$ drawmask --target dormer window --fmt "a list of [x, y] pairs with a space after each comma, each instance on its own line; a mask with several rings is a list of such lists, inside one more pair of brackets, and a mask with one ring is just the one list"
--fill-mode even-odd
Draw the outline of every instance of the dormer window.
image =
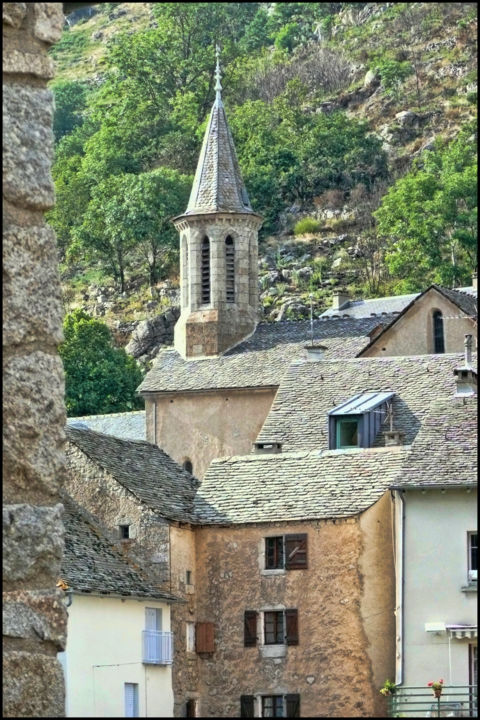
[[372, 447], [376, 436], [387, 416], [389, 402], [393, 396], [394, 392], [382, 392], [373, 391], [365, 393], [359, 393], [348, 400], [338, 405], [329, 412], [329, 449], [337, 450]]

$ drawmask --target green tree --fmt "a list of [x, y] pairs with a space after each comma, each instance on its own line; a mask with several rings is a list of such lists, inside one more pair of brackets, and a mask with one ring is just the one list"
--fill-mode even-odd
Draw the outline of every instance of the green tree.
[[80, 309], [66, 315], [64, 322], [64, 341], [58, 349], [63, 362], [65, 373], [66, 407], [68, 416], [75, 416], [126, 411], [141, 408], [144, 402], [136, 394], [136, 390], [142, 379], [142, 372], [135, 360], [122, 349], [114, 347], [109, 329], [105, 324], [91, 317]]
[[72, 130], [83, 122], [83, 113], [85, 109], [87, 93], [85, 85], [77, 81], [57, 81], [51, 88], [54, 94], [55, 106], [53, 121], [53, 130], [55, 138], [57, 142], [64, 136], [72, 132]]
[[430, 281], [450, 286], [468, 281], [477, 262], [477, 185], [476, 136], [472, 125], [467, 125], [450, 144], [438, 143], [434, 151], [425, 151], [420, 160], [409, 173], [390, 187], [379, 208], [374, 214], [377, 220], [379, 234], [385, 238], [387, 245], [385, 259], [391, 275], [402, 281], [401, 289], [418, 290]]

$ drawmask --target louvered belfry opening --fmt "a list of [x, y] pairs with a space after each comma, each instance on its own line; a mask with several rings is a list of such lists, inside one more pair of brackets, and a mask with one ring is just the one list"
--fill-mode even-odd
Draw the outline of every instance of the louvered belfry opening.
[[202, 241], [201, 256], [201, 294], [202, 304], [210, 304], [210, 244], [209, 240], [206, 236]]
[[231, 236], [227, 236], [225, 243], [226, 276], [226, 303], [235, 303], [235, 247], [233, 238]]

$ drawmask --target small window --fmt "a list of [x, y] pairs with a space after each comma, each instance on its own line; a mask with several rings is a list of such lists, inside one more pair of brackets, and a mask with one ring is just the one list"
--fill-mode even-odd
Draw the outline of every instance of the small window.
[[233, 237], [227, 236], [225, 243], [226, 280], [226, 303], [235, 303], [235, 249]]
[[307, 568], [307, 533], [301, 534], [290, 534], [282, 536], [269, 537], [265, 538], [265, 570], [280, 569], [302, 569]]
[[468, 535], [468, 577], [469, 581], [477, 581], [477, 565], [478, 543], [478, 536], [477, 532], [469, 532]]
[[359, 447], [359, 417], [349, 416], [348, 417], [336, 419], [336, 449], [342, 449], [355, 447]]
[[284, 644], [285, 639], [284, 620], [284, 611], [268, 611], [264, 613], [264, 642], [266, 645], [271, 644]]
[[186, 459], [183, 463], [183, 469], [187, 471], [188, 473], [193, 474], [193, 467], [192, 462], [188, 459]]
[[196, 717], [196, 700], [194, 699], [188, 699], [186, 703], [186, 717]]
[[138, 689], [138, 683], [124, 683], [125, 716], [126, 717], [139, 717], [138, 696], [139, 698]]
[[265, 569], [278, 569], [284, 567], [284, 538], [282, 535], [277, 537], [269, 537], [265, 538]]
[[191, 585], [192, 583], [192, 571], [190, 570], [186, 570], [186, 574], [185, 581], [187, 585]]
[[262, 696], [261, 701], [262, 701], [261, 706], [262, 717], [272, 717], [276, 718], [285, 716], [284, 709], [284, 697], [281, 695], [271, 695], [267, 696]]
[[130, 537], [130, 526], [127, 524], [121, 524], [123, 525], [119, 525], [119, 530], [121, 540], [125, 539], [129, 539]]
[[201, 298], [202, 304], [210, 304], [210, 245], [209, 240], [206, 236], [202, 242], [201, 251]]
[[441, 311], [437, 310], [433, 312], [433, 324], [434, 354], [441, 354], [445, 353], [444, 330], [443, 317]]

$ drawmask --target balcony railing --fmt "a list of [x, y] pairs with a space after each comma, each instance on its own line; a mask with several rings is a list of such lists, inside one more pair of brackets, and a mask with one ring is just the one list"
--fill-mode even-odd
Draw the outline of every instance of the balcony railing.
[[146, 630], [142, 631], [143, 651], [143, 664], [149, 664], [168, 665], [172, 663], [173, 659], [173, 634], [170, 632], [162, 632]]
[[397, 687], [394, 695], [388, 698], [389, 717], [411, 717], [416, 718], [457, 717], [461, 718], [478, 717], [477, 692], [477, 687], [472, 685], [463, 686], [444, 686], [440, 698], [435, 698], [431, 688], [427, 687], [409, 687], [403, 686]]

